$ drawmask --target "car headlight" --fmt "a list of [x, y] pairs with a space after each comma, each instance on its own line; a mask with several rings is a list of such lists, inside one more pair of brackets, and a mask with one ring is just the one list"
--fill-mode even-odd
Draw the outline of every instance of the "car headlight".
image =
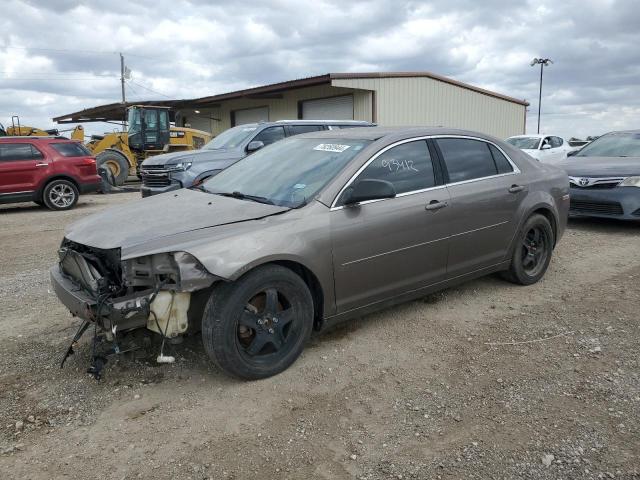
[[640, 176], [631, 176], [633, 177], [628, 177], [623, 180], [619, 185], [620, 186], [627, 186], [640, 187]]
[[183, 162], [172, 165], [168, 165], [167, 169], [170, 171], [183, 171], [187, 170], [192, 166], [192, 162]]

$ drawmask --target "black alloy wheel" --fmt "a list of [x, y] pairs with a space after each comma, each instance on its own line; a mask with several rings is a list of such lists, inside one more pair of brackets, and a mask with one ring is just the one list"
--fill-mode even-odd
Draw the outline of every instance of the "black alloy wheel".
[[502, 275], [508, 280], [519, 285], [530, 285], [540, 280], [544, 275], [550, 262], [554, 246], [554, 231], [549, 221], [544, 215], [534, 214], [527, 219], [516, 238], [516, 242], [513, 252], [509, 269]]
[[313, 300], [306, 284], [296, 273], [278, 265], [266, 265], [255, 269], [234, 282], [222, 283], [214, 288], [203, 315], [202, 332], [204, 346], [211, 359], [226, 373], [245, 379], [256, 379], [269, 377], [286, 369], [297, 359], [311, 333], [313, 321]]

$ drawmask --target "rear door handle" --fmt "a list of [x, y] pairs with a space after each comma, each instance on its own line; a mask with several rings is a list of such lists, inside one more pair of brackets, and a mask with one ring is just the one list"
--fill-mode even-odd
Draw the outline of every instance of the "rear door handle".
[[447, 206], [449, 204], [446, 202], [441, 202], [436, 200], [432, 200], [429, 204], [425, 206], [425, 210], [430, 211], [435, 211], [443, 208]]
[[50, 164], [46, 163], [36, 163], [35, 166], [38, 167], [48, 166]]
[[527, 187], [515, 184], [511, 186], [508, 191], [511, 193], [518, 193], [524, 191], [526, 188]]

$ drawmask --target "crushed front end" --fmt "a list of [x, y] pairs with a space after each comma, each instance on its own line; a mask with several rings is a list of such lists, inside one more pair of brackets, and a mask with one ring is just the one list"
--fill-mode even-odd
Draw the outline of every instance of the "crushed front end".
[[[94, 343], [97, 335], [113, 344], [115, 353], [118, 353], [118, 334], [140, 328], [146, 328], [162, 335], [163, 339], [176, 337], [185, 333], [189, 326], [194, 293], [208, 288], [216, 279], [192, 256], [185, 252], [160, 253], [121, 261], [120, 249], [105, 250], [82, 245], [65, 239], [58, 252], [60, 261], [50, 271], [51, 282], [57, 296], [73, 315], [81, 318], [83, 322], [74, 341], [78, 339], [90, 324], [94, 326]], [[73, 351], [71, 346], [62, 363]]]

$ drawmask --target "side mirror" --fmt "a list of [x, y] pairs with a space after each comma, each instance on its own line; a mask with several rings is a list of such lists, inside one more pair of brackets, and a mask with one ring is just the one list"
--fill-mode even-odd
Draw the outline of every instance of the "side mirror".
[[249, 154], [250, 153], [254, 152], [264, 147], [264, 142], [260, 141], [252, 141], [247, 145], [246, 150]]
[[346, 190], [343, 199], [343, 203], [346, 205], [351, 205], [369, 200], [392, 198], [396, 196], [396, 193], [393, 184], [387, 181], [374, 179], [363, 179], [356, 183]]
[[541, 146], [541, 150], [547, 150], [552, 148], [551, 145], [547, 144], [545, 144]]

